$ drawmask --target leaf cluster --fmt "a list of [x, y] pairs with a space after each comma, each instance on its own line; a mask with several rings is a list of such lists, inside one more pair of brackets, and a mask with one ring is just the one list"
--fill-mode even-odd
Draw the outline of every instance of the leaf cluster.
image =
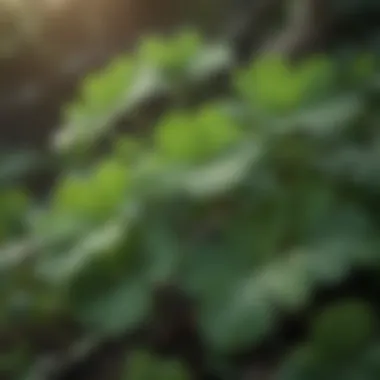
[[[163, 88], [181, 99], [187, 86], [232, 63], [233, 55], [229, 46], [207, 46], [196, 33], [189, 31], [168, 40], [146, 39], [136, 54], [119, 57], [106, 68], [84, 80], [82, 97], [66, 107], [65, 120], [55, 145], [56, 154], [64, 163], [61, 175], [50, 195], [42, 204], [10, 185], [4, 185], [0, 198], [1, 331], [15, 332], [55, 324], [58, 316], [66, 316], [80, 325], [83, 336], [102, 340], [132, 332], [154, 317], [154, 294], [158, 285], [169, 283], [196, 300], [195, 318], [206, 352], [206, 365], [213, 371], [220, 370], [220, 363], [231, 355], [260, 345], [268, 339], [278, 339], [276, 333], [287, 316], [296, 317], [309, 310], [319, 289], [337, 287], [358, 270], [364, 270], [373, 281], [371, 291], [378, 293], [379, 255], [379, 209], [378, 194], [380, 183], [379, 119], [379, 57], [354, 53], [350, 56], [312, 56], [294, 66], [279, 56], [263, 56], [246, 67], [235, 69], [230, 79], [230, 92], [220, 99], [207, 100], [192, 108], [174, 105], [152, 125], [152, 133], [145, 138], [118, 135], [112, 142], [112, 149], [100, 158], [94, 147], [106, 135], [111, 135], [117, 116], [134, 112], [141, 99]], [[348, 299], [338, 297], [309, 318], [310, 327], [291, 355], [281, 355], [284, 362], [275, 375], [279, 379], [359, 378], [371, 380], [379, 377], [378, 305], [361, 296]], [[139, 351], [130, 356], [121, 379], [190, 379], [184, 363], [157, 359]], [[26, 334], [19, 338], [13, 332], [13, 346], [1, 358], [0, 369], [16, 379], [24, 375], [36, 376], [36, 365], [42, 354], [35, 351]], [[226, 365], [236, 378], [234, 363], [231, 359]]]

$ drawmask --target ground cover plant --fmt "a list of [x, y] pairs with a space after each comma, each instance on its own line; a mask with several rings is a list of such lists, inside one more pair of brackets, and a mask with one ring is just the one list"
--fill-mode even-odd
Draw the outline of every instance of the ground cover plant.
[[[344, 47], [323, 53], [313, 52], [295, 62], [272, 50], [251, 58], [247, 64], [241, 66], [231, 40], [211, 43], [195, 30], [189, 28], [171, 37], [146, 36], [133, 53], [121, 54], [83, 80], [79, 94], [65, 105], [62, 124], [51, 140], [51, 151], [41, 156], [43, 164], [54, 162], [57, 177], [47, 196], [33, 193], [20, 177], [41, 163], [40, 157], [4, 155], [0, 162], [0, 260], [1, 280], [0, 371], [3, 379], [129, 379], [133, 380], [164, 379], [276, 379], [280, 380], [347, 379], [375, 380], [380, 377], [379, 302], [379, 188], [380, 184], [379, 121], [379, 97], [380, 77], [378, 55], [373, 45]], [[153, 113], [156, 103], [166, 105]]]

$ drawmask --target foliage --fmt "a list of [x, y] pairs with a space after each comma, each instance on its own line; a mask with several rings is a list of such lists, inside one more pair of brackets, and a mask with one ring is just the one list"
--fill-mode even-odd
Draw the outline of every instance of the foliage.
[[149, 353], [141, 352], [134, 352], [128, 363], [126, 374], [130, 379], [139, 380], [158, 378], [173, 380], [185, 380], [189, 379], [186, 369], [179, 363], [175, 361], [160, 361], [151, 356]]
[[[211, 61], [214, 69], [230, 63], [232, 54], [229, 46], [208, 46], [192, 31], [167, 40], [147, 39], [136, 54], [118, 58], [107, 67], [85, 79], [81, 98], [66, 107], [65, 121], [55, 147], [56, 153], [66, 164], [55, 187], [43, 204], [33, 199], [27, 201], [21, 191], [9, 186], [2, 191], [0, 200], [1, 276], [1, 331], [10, 331], [12, 348], [1, 356], [1, 370], [13, 379], [37, 373], [36, 365], [45, 353], [34, 349], [33, 340], [26, 334], [17, 333], [31, 327], [36, 330], [57, 324], [57, 315], [63, 315], [79, 324], [83, 337], [94, 337], [101, 341], [136, 331], [154, 318], [155, 290], [161, 284], [170, 284], [196, 299], [196, 319], [206, 352], [206, 364], [212, 372], [225, 357], [233, 378], [238, 378], [232, 355], [257, 346], [277, 333], [287, 317], [298, 318], [310, 309], [314, 294], [325, 288], [337, 288], [359, 270], [365, 271], [372, 284], [370, 291], [377, 295], [379, 270], [378, 203], [379, 179], [379, 71], [377, 58], [369, 55], [359, 59], [355, 51], [348, 61], [340, 56], [312, 56], [294, 66], [277, 56], [263, 56], [244, 68], [235, 69], [230, 79], [231, 91], [222, 99], [205, 101], [193, 107], [174, 106], [154, 123], [151, 135], [145, 138], [115, 137], [111, 149], [101, 158], [95, 148], [112, 129], [121, 114], [133, 113], [141, 100], [161, 88], [180, 96], [190, 83], [208, 75]], [[372, 306], [365, 293], [347, 301], [338, 295], [320, 316], [313, 314], [308, 334], [289, 357], [282, 353], [283, 364], [276, 374], [278, 379], [351, 378], [378, 379], [378, 304]], [[138, 352], [126, 359], [126, 379], [190, 379], [184, 365], [176, 361], [159, 360], [150, 354]], [[211, 60], [214, 54], [225, 59]]]

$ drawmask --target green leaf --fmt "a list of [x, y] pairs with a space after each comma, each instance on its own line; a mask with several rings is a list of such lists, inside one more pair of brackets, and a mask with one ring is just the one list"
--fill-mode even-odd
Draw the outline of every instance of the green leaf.
[[305, 103], [308, 99], [312, 99], [318, 97], [327, 91], [331, 86], [333, 72], [331, 62], [323, 58], [316, 58], [310, 59], [295, 67], [290, 65], [290, 63], [279, 57], [271, 56], [264, 56], [253, 63], [252, 67], [247, 70], [240, 73], [237, 77], [236, 85], [238, 92], [254, 106], [277, 112], [283, 112], [295, 110]]
[[187, 30], [174, 36], [169, 39], [165, 39], [158, 37], [149, 37], [140, 45], [139, 52], [139, 57], [141, 61], [150, 65], [157, 66], [162, 69], [166, 70], [170, 73], [175, 73], [179, 70], [184, 70], [194, 56], [201, 49], [201, 39], [199, 34], [191, 30]]
[[318, 355], [316, 355], [313, 349], [310, 345], [301, 345], [291, 352], [291, 354], [286, 357], [274, 379], [279, 380], [316, 380], [325, 379], [332, 380], [331, 373], [329, 377], [329, 368], [320, 362]]
[[380, 346], [378, 342], [377, 342], [364, 353], [363, 357], [360, 362], [364, 372], [371, 376], [371, 380], [374, 380], [380, 377]]
[[191, 163], [203, 161], [212, 157], [234, 145], [241, 138], [242, 134], [239, 127], [223, 108], [217, 105], [210, 105], [199, 109], [193, 116], [188, 113], [180, 112], [171, 113], [161, 120], [155, 132], [155, 141], [157, 149], [164, 157], [171, 161], [181, 163]]
[[[94, 294], [88, 294], [87, 297], [80, 299], [75, 304], [74, 313], [85, 326], [91, 330], [100, 332], [107, 335], [117, 335], [136, 328], [141, 321], [145, 319], [150, 310], [151, 295], [149, 286], [141, 279], [127, 278], [105, 289]], [[77, 289], [80, 284], [73, 290], [74, 294]]]
[[373, 74], [375, 74], [376, 70], [376, 57], [370, 54], [363, 54], [355, 58], [352, 67], [352, 71], [351, 75], [359, 82], [364, 80], [370, 79]]
[[368, 345], [374, 333], [376, 326], [376, 319], [370, 306], [359, 300], [342, 301], [325, 309], [322, 314], [318, 316], [314, 322], [311, 334], [311, 339], [314, 349], [318, 351], [320, 355], [326, 358], [331, 358], [335, 360], [348, 359], [353, 355], [359, 352]]
[[83, 218], [89, 217], [95, 219], [103, 219], [109, 217], [116, 209], [127, 197], [130, 180], [129, 169], [122, 163], [114, 160], [103, 161], [89, 173], [82, 175], [70, 176], [63, 178], [57, 188], [52, 200], [53, 206], [56, 212], [78, 215], [78, 217]]
[[[214, 308], [213, 312], [205, 316], [202, 322], [202, 331], [207, 343], [217, 351], [225, 353], [232, 352], [237, 352], [259, 342], [269, 333], [274, 321], [274, 311], [270, 304], [266, 300], [261, 298], [260, 292], [252, 290], [248, 294], [246, 289], [239, 288], [235, 289], [233, 298], [228, 300], [224, 304]], [[244, 295], [241, 294], [243, 290]]]
[[147, 277], [149, 278], [152, 283], [162, 283], [176, 275], [178, 271], [185, 248], [182, 245], [180, 241], [171, 227], [166, 221], [160, 218], [155, 221], [154, 217], [150, 220], [146, 221], [143, 236], [143, 241], [142, 245], [145, 252], [146, 259], [148, 262], [145, 269]]
[[144, 351], [136, 351], [138, 352], [133, 352], [127, 363], [125, 379], [138, 380], [190, 380], [190, 376], [184, 365], [182, 365], [179, 361], [171, 360], [162, 360]]
[[14, 189], [15, 190], [6, 190], [0, 191], [0, 242], [8, 238], [13, 235], [17, 234], [23, 230], [25, 219], [24, 219], [30, 206], [30, 201], [26, 194], [23, 191]]
[[242, 146], [228, 154], [198, 169], [193, 169], [178, 175], [177, 180], [181, 188], [190, 195], [197, 197], [210, 197], [225, 193], [237, 186], [248, 174], [253, 164], [260, 158], [261, 152], [258, 146], [249, 145], [247, 146]]
[[356, 93], [343, 96], [335, 97], [311, 107], [305, 108], [287, 118], [283, 119], [279, 127], [282, 131], [288, 133], [296, 128], [305, 132], [317, 136], [326, 136], [330, 138], [335, 134], [344, 132], [345, 127], [347, 130], [352, 124], [362, 113], [364, 106], [363, 100]]
[[82, 95], [80, 99], [68, 105], [65, 110], [64, 124], [54, 137], [53, 145], [60, 152], [66, 153], [90, 148], [112, 127], [112, 123], [119, 115], [129, 98], [134, 83], [136, 79], [136, 65], [134, 61], [128, 57], [120, 57], [111, 62], [103, 71], [89, 75], [84, 82], [82, 88]]
[[191, 63], [189, 69], [189, 73], [190, 77], [194, 80], [199, 80], [204, 79], [210, 76], [223, 71], [232, 66], [233, 62], [233, 55], [231, 50], [228, 46], [222, 45], [217, 45], [213, 46], [206, 46], [199, 54]]
[[[39, 274], [45, 277], [50, 278], [52, 282], [65, 283], [73, 277], [80, 275], [82, 271], [88, 269], [95, 262], [102, 262], [103, 265], [115, 258], [121, 247], [126, 248], [128, 237], [130, 231], [128, 223], [124, 223], [121, 221], [118, 220], [114, 221], [110, 221], [100, 228], [92, 230], [85, 235], [80, 237], [79, 241], [71, 241], [71, 247], [62, 253], [56, 253], [53, 255], [45, 257], [41, 262]], [[106, 266], [104, 270], [111, 269]]]

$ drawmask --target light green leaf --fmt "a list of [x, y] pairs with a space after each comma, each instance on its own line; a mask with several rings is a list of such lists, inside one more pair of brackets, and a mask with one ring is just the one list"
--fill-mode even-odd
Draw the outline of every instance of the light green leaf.
[[234, 151], [227, 155], [198, 169], [194, 169], [184, 173], [179, 179], [179, 183], [183, 190], [193, 196], [200, 197], [208, 197], [227, 192], [232, 189], [242, 181], [248, 173], [252, 166], [260, 157], [261, 152], [258, 146], [251, 145], [247, 146], [240, 146], [238, 151]]
[[325, 59], [319, 58], [313, 58], [308, 60], [297, 66], [293, 66], [288, 62], [280, 57], [272, 56], [264, 56], [253, 63], [252, 67], [242, 73], [237, 77], [236, 86], [240, 94], [256, 107], [263, 108], [270, 111], [281, 112], [285, 112], [295, 110], [305, 103], [305, 100], [311, 99], [325, 92], [331, 87], [333, 70], [331, 62]]

